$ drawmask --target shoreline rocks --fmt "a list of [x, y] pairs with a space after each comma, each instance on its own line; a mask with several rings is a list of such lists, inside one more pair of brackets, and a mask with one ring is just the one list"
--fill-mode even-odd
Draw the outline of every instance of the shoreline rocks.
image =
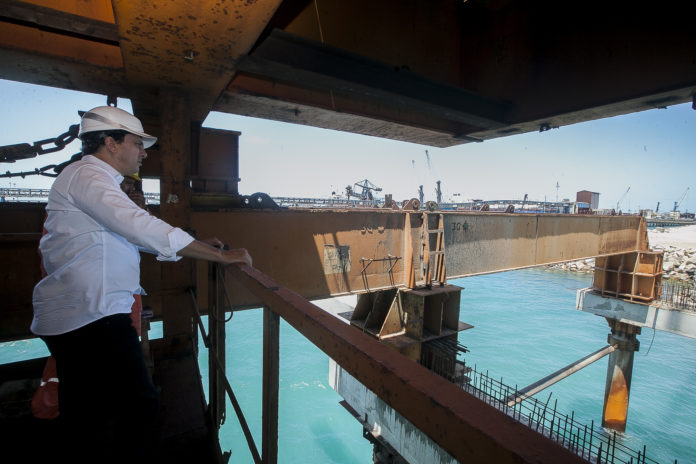
[[663, 251], [663, 278], [692, 281], [696, 281], [696, 248], [682, 248], [675, 246], [665, 246], [657, 245], [651, 248], [655, 251]]
[[[663, 279], [667, 279], [696, 282], [696, 248], [684, 248], [672, 245], [656, 245], [651, 247], [651, 251], [663, 251]], [[595, 259], [587, 259], [563, 263], [548, 265], [545, 267], [549, 270], [572, 272], [590, 274], [594, 272]]]
[[545, 267], [549, 270], [572, 272], [590, 274], [594, 272], [594, 268], [595, 262], [594, 258], [587, 259], [562, 263], [548, 265]]

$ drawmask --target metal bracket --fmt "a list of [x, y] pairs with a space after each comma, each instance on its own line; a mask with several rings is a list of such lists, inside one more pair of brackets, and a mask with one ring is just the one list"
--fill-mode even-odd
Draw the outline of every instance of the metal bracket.
[[364, 287], [367, 292], [370, 292], [366, 271], [366, 270], [373, 262], [384, 261], [389, 261], [390, 265], [388, 272], [390, 280], [391, 285], [394, 286], [393, 269], [398, 262], [398, 260], [403, 259], [400, 257], [391, 255], [387, 255], [387, 257], [383, 258], [361, 258], [360, 261], [363, 266], [360, 272], [363, 280]]

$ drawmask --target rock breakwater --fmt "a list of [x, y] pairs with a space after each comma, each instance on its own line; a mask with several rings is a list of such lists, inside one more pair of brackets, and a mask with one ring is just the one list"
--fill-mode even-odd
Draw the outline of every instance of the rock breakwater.
[[[648, 233], [652, 251], [663, 251], [663, 279], [696, 282], [696, 225], [679, 227], [650, 229]], [[594, 259], [585, 259], [577, 261], [550, 265], [546, 269], [561, 271], [584, 273], [594, 273]]]
[[[685, 249], [673, 246], [661, 247], [663, 246], [652, 247], [652, 251], [663, 251], [663, 279], [670, 279], [696, 282], [696, 249], [693, 248]], [[586, 259], [582, 260], [556, 264], [546, 266], [549, 270], [583, 273], [593, 273], [595, 263], [594, 259]]]

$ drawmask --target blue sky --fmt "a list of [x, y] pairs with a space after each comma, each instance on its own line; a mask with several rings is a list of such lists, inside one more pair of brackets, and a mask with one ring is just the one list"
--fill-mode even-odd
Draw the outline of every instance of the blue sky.
[[[680, 207], [682, 211], [696, 212], [696, 113], [690, 103], [567, 126], [542, 133], [536, 132], [443, 149], [322, 129], [217, 113], [211, 113], [203, 126], [240, 131], [240, 193], [264, 192], [272, 196], [328, 197], [332, 191], [343, 193], [346, 186], [367, 179], [392, 194], [397, 201], [417, 197], [419, 185], [423, 185], [426, 200], [434, 200], [435, 182], [440, 179], [445, 200], [459, 194], [458, 198], [521, 199], [527, 193], [530, 200], [574, 198], [578, 190], [600, 192], [600, 207], [613, 208], [622, 196], [621, 210], [654, 209], [659, 200], [661, 210], [670, 210], [688, 188], [689, 192]], [[0, 136], [0, 145], [37, 141], [56, 136], [80, 120], [76, 112], [105, 104], [107, 97], [0, 80], [0, 104], [3, 130]], [[62, 162], [81, 149], [74, 143], [61, 152], [14, 163], [2, 163], [0, 171], [26, 171], [49, 164]], [[0, 179], [0, 186], [49, 188], [53, 179], [37, 176], [22, 178]], [[130, 101], [119, 100], [119, 107], [130, 110]]]

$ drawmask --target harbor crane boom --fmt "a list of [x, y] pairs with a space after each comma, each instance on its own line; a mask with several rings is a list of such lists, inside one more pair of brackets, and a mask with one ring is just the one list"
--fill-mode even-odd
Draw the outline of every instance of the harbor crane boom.
[[[356, 197], [362, 200], [373, 200], [374, 198], [372, 191], [378, 192], [382, 191], [382, 188], [377, 186], [372, 183], [367, 179], [354, 183], [355, 189], [350, 185], [346, 187], [346, 195], [349, 199], [351, 196]], [[360, 192], [356, 191], [360, 188]]]
[[687, 187], [680, 199], [679, 201], [674, 203], [673, 212], [676, 212], [685, 198], [690, 188], [691, 187]]
[[616, 209], [616, 211], [619, 211], [621, 202], [622, 202], [627, 194], [630, 190], [631, 187], [629, 186], [627, 190], [624, 193], [619, 199], [617, 202]]

